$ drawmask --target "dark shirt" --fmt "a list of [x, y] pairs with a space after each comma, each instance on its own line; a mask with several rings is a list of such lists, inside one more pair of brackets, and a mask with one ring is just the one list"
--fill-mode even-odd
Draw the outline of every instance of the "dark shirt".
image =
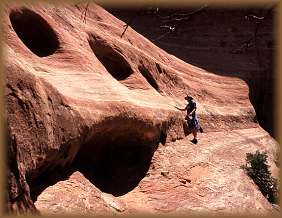
[[[195, 109], [196, 109], [196, 104], [196, 102], [192, 100], [190, 101], [189, 101], [186, 107], [187, 113], [187, 115], [192, 111]], [[197, 110], [195, 110], [191, 115], [194, 119], [196, 117], [196, 113], [194, 112]]]

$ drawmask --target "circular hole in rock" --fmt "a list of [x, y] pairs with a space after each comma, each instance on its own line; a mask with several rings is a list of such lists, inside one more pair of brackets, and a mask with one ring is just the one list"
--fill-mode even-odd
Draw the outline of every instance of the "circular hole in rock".
[[119, 81], [120, 81], [124, 80], [130, 76], [133, 72], [130, 65], [125, 58], [125, 57], [111, 47], [107, 45], [103, 44], [96, 40], [90, 40], [89, 43], [91, 48], [95, 55], [98, 59], [112, 76]]
[[17, 10], [13, 10], [10, 14], [10, 20], [13, 28], [18, 36], [27, 47], [35, 54], [40, 57], [48, 56], [54, 53], [58, 49], [59, 45], [58, 37], [50, 25], [38, 14], [26, 8], [22, 8]]

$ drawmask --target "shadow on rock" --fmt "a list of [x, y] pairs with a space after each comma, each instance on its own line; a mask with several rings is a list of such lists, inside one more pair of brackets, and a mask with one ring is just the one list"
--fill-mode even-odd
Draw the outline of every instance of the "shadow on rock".
[[[32, 181], [28, 181], [29, 186], [31, 187], [30, 190], [30, 195], [33, 202], [35, 202], [36, 201], [38, 196], [47, 188], [54, 185], [58, 182], [60, 181], [67, 180], [72, 174], [75, 170], [73, 168], [65, 169], [64, 169], [57, 167], [56, 168], [46, 171], [34, 180]], [[27, 180], [29, 180], [28, 177]]]
[[90, 158], [83, 155], [79, 157], [75, 164], [76, 169], [83, 173], [86, 178], [102, 191], [108, 193], [118, 196], [124, 195], [136, 187], [140, 181], [144, 178], [149, 169], [153, 153], [152, 147], [148, 145], [143, 145], [136, 139], [128, 139], [125, 141], [120, 139], [109, 145], [100, 146], [96, 146], [101, 148], [92, 153], [93, 156]]

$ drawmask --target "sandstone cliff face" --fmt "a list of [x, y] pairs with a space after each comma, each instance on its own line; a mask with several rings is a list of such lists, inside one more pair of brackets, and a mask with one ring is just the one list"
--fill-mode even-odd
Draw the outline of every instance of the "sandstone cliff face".
[[[28, 5], [9, 4], [5, 7], [4, 14], [5, 39], [4, 46], [6, 54], [5, 66], [6, 84], [5, 89], [8, 144], [8, 196], [7, 210], [17, 212], [40, 211], [44, 213], [57, 213], [110, 214], [148, 212], [154, 213], [219, 212], [252, 212], [265, 213], [273, 211], [272, 207], [240, 168], [244, 161], [245, 153], [258, 149], [267, 151], [273, 172], [277, 173], [276, 165], [278, 144], [254, 121], [255, 112], [248, 95], [248, 85], [241, 79], [217, 75], [186, 63], [164, 51], [129, 27], [122, 39], [120, 36], [125, 24], [97, 5], [89, 5], [87, 15], [84, 20], [85, 5]], [[184, 119], [185, 114], [174, 107], [184, 107], [186, 94], [192, 95], [199, 103], [198, 114], [205, 132], [200, 137], [200, 143], [196, 146], [190, 143]]]
[[[274, 7], [270, 5], [265, 7], [236, 9], [229, 8], [198, 7], [176, 8], [168, 9], [160, 6], [158, 12], [142, 7], [137, 9], [115, 8], [106, 8], [115, 16], [127, 23], [138, 32], [154, 42], [158, 46], [186, 62], [194, 65], [216, 74], [235, 77], [243, 79], [249, 85], [249, 98], [256, 111], [257, 119], [261, 126], [274, 137], [274, 112], [271, 108], [275, 108], [274, 95], [274, 86], [275, 76], [273, 67], [276, 41], [274, 35], [276, 27], [275, 23], [276, 15]], [[174, 31], [169, 31], [168, 26], [175, 27]]]

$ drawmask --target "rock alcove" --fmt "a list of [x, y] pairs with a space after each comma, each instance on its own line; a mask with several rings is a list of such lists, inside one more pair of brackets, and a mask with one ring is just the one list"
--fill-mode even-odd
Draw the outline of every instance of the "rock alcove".
[[160, 133], [156, 128], [147, 126], [138, 122], [130, 121], [118, 126], [114, 126], [120, 122], [114, 122], [106, 124], [104, 128], [113, 127], [109, 129], [105, 129], [91, 138], [91, 140], [82, 147], [74, 163], [75, 168], [84, 174], [84, 176], [103, 192], [110, 193], [117, 197], [127, 193], [137, 186], [140, 181], [144, 178], [150, 166], [152, 157], [157, 147], [160, 140]]
[[59, 46], [59, 42], [58, 38], [56, 34], [52, 28], [45, 19], [44, 19], [38, 14], [26, 8], [21, 8], [13, 11], [9, 15], [12, 26], [18, 36], [25, 45], [35, 54], [40, 57], [45, 57], [51, 55], [56, 52]]
[[146, 80], [155, 90], [160, 91], [160, 89], [155, 78], [152, 75], [147, 68], [141, 65], [141, 66], [138, 67], [138, 68], [140, 72]]
[[111, 47], [96, 40], [92, 38], [92, 39], [89, 40], [89, 44], [91, 48], [95, 55], [98, 59], [112, 76], [117, 80], [120, 81], [127, 79], [133, 72], [130, 65], [122, 54], [115, 50]]
[[110, 119], [99, 125], [99, 128], [89, 136], [85, 144], [79, 145], [80, 149], [70, 166], [62, 168], [57, 166], [50, 167], [33, 180], [29, 175], [27, 180], [30, 186], [31, 198], [35, 202], [37, 198], [44, 190], [60, 181], [66, 180], [74, 171], [79, 171], [93, 184], [102, 191], [117, 196], [123, 195], [133, 190], [146, 175], [150, 167], [153, 155], [158, 146], [159, 142], [164, 143], [164, 135], [157, 127], [146, 124], [140, 121], [132, 120], [124, 120], [121, 118], [115, 118], [112, 120]]

